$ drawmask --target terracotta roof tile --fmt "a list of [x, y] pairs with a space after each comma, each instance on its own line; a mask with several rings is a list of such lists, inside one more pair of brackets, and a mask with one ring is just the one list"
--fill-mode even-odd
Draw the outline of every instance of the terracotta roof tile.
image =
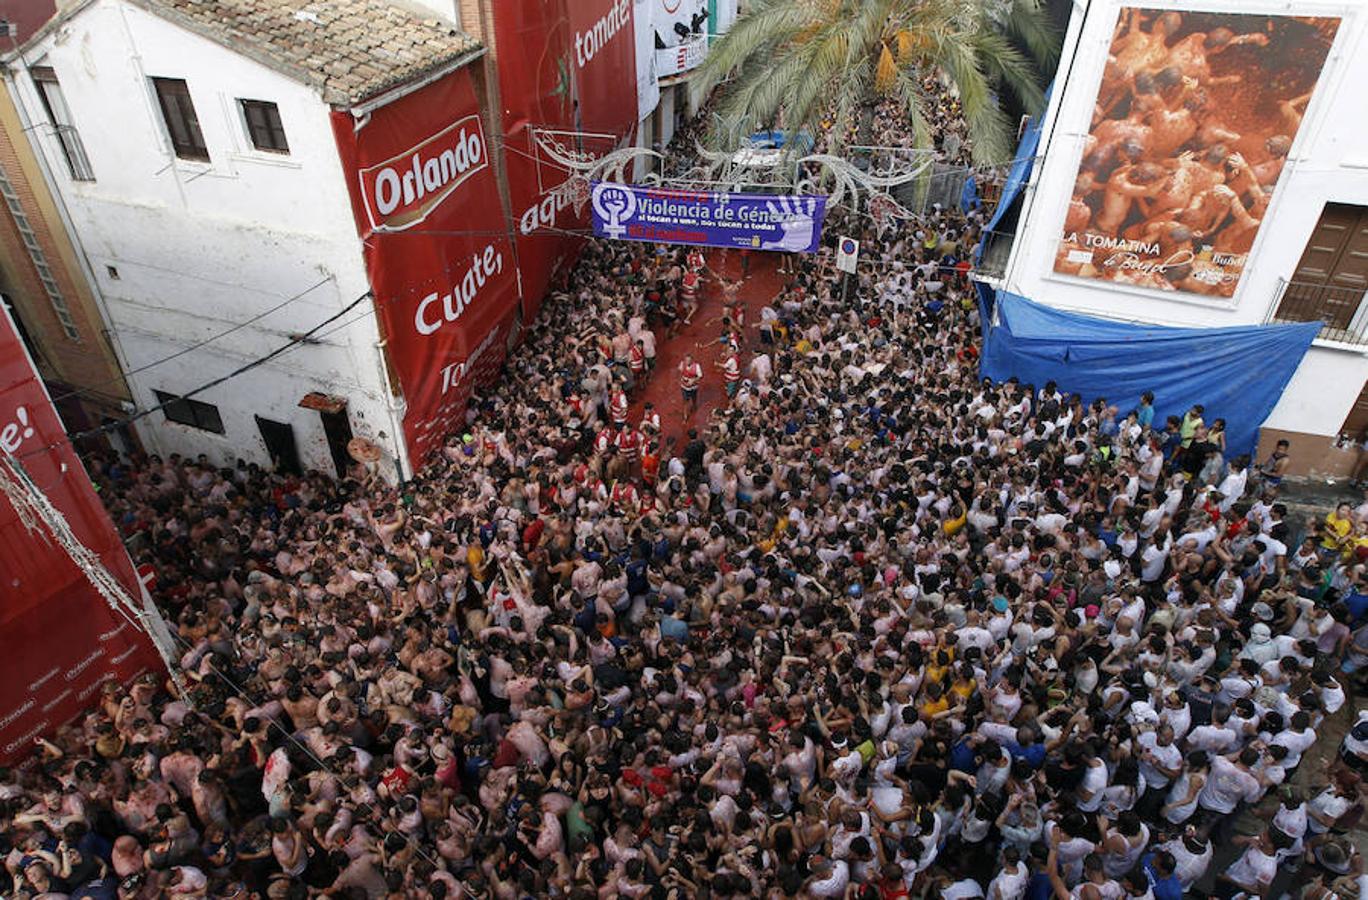
[[139, 6], [319, 90], [326, 102], [337, 105], [352, 105], [433, 70], [478, 48], [478, 42], [449, 23], [400, 9], [384, 0], [131, 0]]

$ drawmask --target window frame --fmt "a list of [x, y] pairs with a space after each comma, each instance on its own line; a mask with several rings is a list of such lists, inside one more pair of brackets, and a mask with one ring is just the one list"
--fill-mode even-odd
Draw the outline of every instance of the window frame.
[[[162, 118], [162, 124], [175, 156], [179, 159], [191, 162], [210, 163], [211, 159], [187, 80], [180, 78], [152, 76], [150, 80]], [[178, 130], [183, 136], [177, 136]]]
[[32, 66], [29, 70], [34, 89], [47, 116], [49, 125], [60, 146], [72, 181], [92, 182], [96, 180], [94, 173], [55, 70], [49, 65]]
[[166, 421], [204, 431], [221, 435], [226, 435], [220, 410], [216, 405], [154, 389], [153, 391]]
[[[291, 152], [288, 139], [279, 110], [276, 102], [246, 98], [238, 98], [237, 103], [239, 115], [242, 121], [249, 147], [252, 151], [275, 156], [289, 156]], [[278, 138], [279, 146], [265, 145], [258, 141], [259, 129], [269, 141]], [[253, 110], [260, 111], [262, 121], [253, 123]]]

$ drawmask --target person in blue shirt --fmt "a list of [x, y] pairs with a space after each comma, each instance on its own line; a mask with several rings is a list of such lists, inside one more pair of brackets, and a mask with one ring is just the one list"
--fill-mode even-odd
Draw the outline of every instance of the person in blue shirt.
[[1024, 726], [1017, 729], [1016, 742], [1006, 741], [1001, 746], [1016, 760], [1023, 760], [1033, 769], [1039, 769], [1046, 757], [1046, 747], [1037, 741], [1035, 733], [1028, 727]]
[[1170, 852], [1163, 850], [1143, 855], [1141, 862], [1155, 900], [1182, 900], [1184, 892], [1180, 881], [1176, 875], [1176, 860]]
[[1175, 456], [1182, 446], [1181, 422], [1176, 416], [1170, 416], [1167, 420], [1165, 430], [1162, 451], [1166, 463], [1172, 462]]
[[1364, 574], [1359, 574], [1343, 600], [1351, 618], [1349, 624], [1352, 629], [1363, 623], [1364, 618], [1368, 615], [1368, 585], [1364, 584], [1365, 578]]
[[1153, 405], [1154, 397], [1153, 393], [1147, 391], [1141, 396], [1139, 405], [1136, 410], [1137, 422], [1143, 428], [1148, 428], [1152, 426], [1154, 415], [1154, 410]]
[[1031, 846], [1030, 855], [1030, 868], [1032, 873], [1023, 896], [1023, 900], [1053, 900], [1054, 894], [1054, 889], [1048, 864], [1048, 858], [1044, 843], [1037, 842]]

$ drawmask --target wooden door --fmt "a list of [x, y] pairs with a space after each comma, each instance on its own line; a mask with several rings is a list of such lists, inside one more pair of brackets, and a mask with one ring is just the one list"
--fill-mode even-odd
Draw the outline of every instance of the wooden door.
[[1368, 285], [1368, 208], [1345, 204], [1330, 203], [1326, 205], [1308, 243], [1285, 295], [1283, 307], [1293, 306], [1299, 315], [1287, 317], [1309, 320], [1321, 317], [1332, 329], [1347, 330], [1355, 317]]
[[1340, 433], [1346, 435], [1355, 440], [1361, 440], [1368, 429], [1368, 382], [1365, 382], [1341, 429]]

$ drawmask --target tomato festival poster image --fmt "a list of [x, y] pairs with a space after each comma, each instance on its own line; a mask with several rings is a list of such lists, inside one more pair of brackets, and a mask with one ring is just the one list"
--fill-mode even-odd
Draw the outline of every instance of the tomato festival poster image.
[[1146, 9], [1123, 7], [1117, 23], [1054, 262], [1057, 273], [1159, 290], [1232, 298], [1338, 29], [1340, 19]]

